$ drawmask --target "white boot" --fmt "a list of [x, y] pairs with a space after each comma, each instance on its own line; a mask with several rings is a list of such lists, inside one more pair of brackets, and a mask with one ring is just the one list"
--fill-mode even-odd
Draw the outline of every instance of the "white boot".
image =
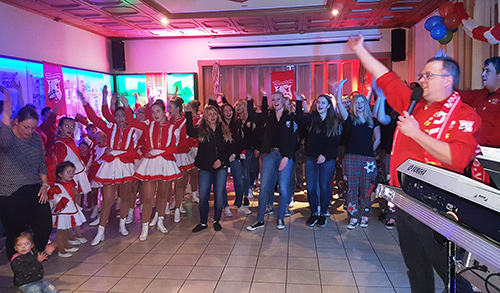
[[170, 208], [170, 204], [171, 203], [167, 202], [166, 209], [165, 208], [165, 213], [166, 215], [170, 214], [170, 211], [169, 206]]
[[180, 210], [181, 209], [177, 208], [175, 210], [174, 218], [174, 222], [180, 222], [181, 218], [180, 217]]
[[134, 216], [134, 210], [133, 208], [129, 208], [128, 214], [126, 219], [125, 224], [129, 224], [133, 222]]
[[149, 224], [147, 223], [142, 223], [142, 229], [139, 239], [141, 241], [146, 241], [146, 240], [148, 236]]
[[185, 193], [186, 194], [192, 193], [192, 189], [191, 184], [189, 184], [186, 186]]
[[199, 200], [198, 191], [193, 191], [192, 193], [192, 197], [191, 201], [194, 203], [199, 203]]
[[119, 226], [119, 230], [118, 228], [119, 233], [123, 236], [126, 236], [130, 233], [127, 230], [125, 224], [126, 226], [126, 219], [124, 218], [122, 219], [120, 219]]
[[98, 230], [98, 231], [95, 237], [91, 243], [92, 246], [94, 246], [98, 244], [102, 241], [104, 241], [105, 236], [104, 238], [105, 227], [99, 225]]
[[98, 206], [96, 206], [98, 205], [94, 206], [90, 217], [92, 220], [92, 218], [96, 218], [98, 215]]
[[165, 217], [161, 216], [159, 217], [158, 218], [157, 225], [157, 229], [162, 233], [164, 234], [168, 232], [168, 230], [164, 225], [164, 218]]
[[100, 216], [98, 216], [95, 220], [89, 223], [89, 226], [95, 226], [99, 225], [100, 220]]
[[156, 224], [158, 220], [158, 212], [156, 212], [153, 219], [152, 220], [149, 224], [150, 227], [154, 227]]
[[121, 197], [118, 197], [116, 201], [115, 210], [120, 210], [121, 201]]

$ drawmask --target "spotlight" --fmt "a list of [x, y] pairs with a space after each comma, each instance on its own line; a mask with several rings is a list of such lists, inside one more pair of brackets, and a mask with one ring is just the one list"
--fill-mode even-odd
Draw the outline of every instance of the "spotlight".
[[167, 25], [169, 22], [169, 20], [165, 17], [164, 16], [161, 20], [161, 22], [163, 25]]
[[339, 13], [340, 12], [336, 9], [335, 9], [333, 10], [332, 11], [332, 15], [337, 16]]

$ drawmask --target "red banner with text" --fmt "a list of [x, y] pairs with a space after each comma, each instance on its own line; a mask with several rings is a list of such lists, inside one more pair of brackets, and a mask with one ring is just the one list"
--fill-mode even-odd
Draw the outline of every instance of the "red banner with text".
[[62, 69], [60, 65], [49, 63], [43, 63], [44, 77], [44, 83], [46, 102], [46, 106], [50, 107], [53, 109], [57, 108], [57, 113], [60, 115], [66, 115], [66, 98], [64, 86], [64, 82], [62, 73]]
[[44, 79], [44, 83], [46, 102], [46, 106], [56, 110], [57, 107], [57, 113], [60, 115], [66, 115], [66, 99], [65, 95], [64, 82], [62, 73], [62, 69], [60, 65], [49, 63], [43, 63]]
[[271, 78], [272, 92], [278, 91], [283, 93], [285, 97], [291, 99], [295, 99], [293, 94], [295, 90], [295, 75], [293, 70], [288, 71], [276, 72], [271, 72]]

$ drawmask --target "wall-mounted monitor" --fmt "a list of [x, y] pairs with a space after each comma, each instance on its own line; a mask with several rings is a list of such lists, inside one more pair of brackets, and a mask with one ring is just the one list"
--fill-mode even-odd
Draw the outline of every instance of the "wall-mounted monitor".
[[168, 87], [168, 97], [171, 98], [173, 97], [177, 87], [177, 95], [183, 99], [185, 103], [198, 99], [198, 90], [197, 73], [168, 73], [167, 79]]

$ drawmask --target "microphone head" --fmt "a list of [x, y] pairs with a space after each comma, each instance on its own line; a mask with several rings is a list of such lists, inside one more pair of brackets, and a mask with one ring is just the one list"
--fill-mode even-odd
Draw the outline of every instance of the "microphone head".
[[423, 89], [421, 87], [417, 87], [413, 89], [411, 96], [411, 101], [415, 101], [413, 102], [418, 103], [421, 99], [423, 95]]

